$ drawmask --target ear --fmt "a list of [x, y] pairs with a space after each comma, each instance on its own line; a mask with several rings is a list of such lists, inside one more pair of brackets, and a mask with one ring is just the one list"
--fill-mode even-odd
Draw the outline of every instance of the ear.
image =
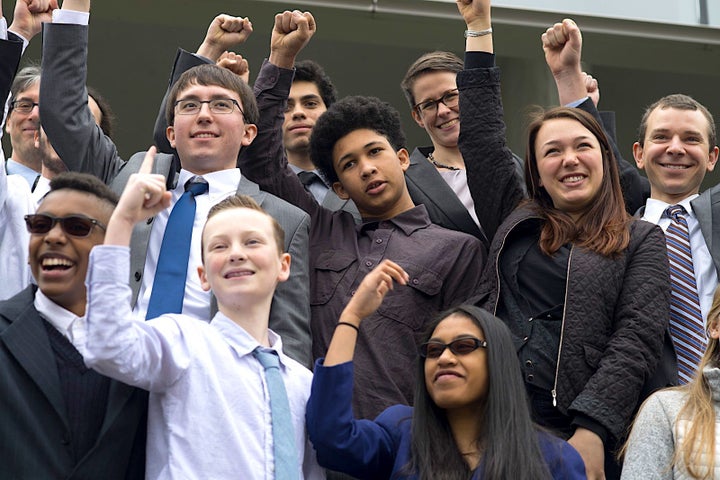
[[709, 337], [712, 338], [716, 339], [720, 339], [720, 323], [719, 319], [716, 318], [715, 320], [712, 320], [708, 326], [707, 331]]
[[286, 281], [289, 277], [291, 264], [291, 257], [289, 253], [284, 253], [280, 256], [280, 260], [281, 264], [280, 272], [278, 276], [278, 282], [282, 282]]
[[204, 291], [210, 291], [211, 287], [209, 282], [208, 281], [205, 269], [203, 265], [201, 265], [197, 267], [197, 271], [199, 276], [201, 287]]
[[342, 185], [339, 181], [332, 183], [332, 188], [333, 190], [339, 198], [343, 200], [347, 200], [350, 198], [349, 196]]
[[257, 135], [258, 130], [256, 125], [252, 124], [246, 124], [244, 128], [244, 133], [241, 141], [241, 145], [246, 146], [250, 145], [254, 139]]
[[40, 131], [38, 128], [34, 133], [34, 147], [37, 149], [41, 148], [40, 147]]
[[718, 154], [719, 150], [718, 146], [715, 146], [710, 152], [708, 161], [707, 170], [712, 172], [718, 159]]
[[397, 155], [403, 172], [407, 171], [408, 168], [410, 164], [410, 156], [408, 152], [405, 148], [401, 148], [401, 149], [397, 151]]
[[166, 129], [166, 137], [168, 140], [172, 148], [175, 148], [175, 137], [174, 126], [168, 126]]
[[425, 123], [421, 115], [416, 112], [418, 111], [414, 108], [411, 109], [411, 114], [413, 119], [417, 124], [419, 126], [424, 129], [425, 129]]
[[638, 141], [633, 144], [633, 155], [635, 159], [637, 167], [640, 169], [644, 169], [643, 148]]

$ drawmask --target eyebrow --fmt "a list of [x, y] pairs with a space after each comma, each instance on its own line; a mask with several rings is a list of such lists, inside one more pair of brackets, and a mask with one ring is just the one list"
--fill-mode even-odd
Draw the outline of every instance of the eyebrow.
[[[380, 145], [380, 146], [384, 145], [384, 143], [378, 140], [374, 140], [370, 142], [369, 142], [361, 147], [361, 150], [365, 150], [375, 145]], [[354, 156], [354, 152], [351, 152], [346, 154], [339, 158], [337, 164], [335, 165], [340, 165], [341, 162], [348, 158], [352, 158]]]

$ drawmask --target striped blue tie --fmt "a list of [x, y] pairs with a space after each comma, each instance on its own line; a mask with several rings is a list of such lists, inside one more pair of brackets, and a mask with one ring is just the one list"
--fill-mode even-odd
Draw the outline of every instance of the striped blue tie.
[[665, 210], [665, 214], [670, 218], [671, 222], [665, 233], [670, 269], [670, 274], [672, 291], [671, 296], [670, 330], [677, 356], [680, 384], [688, 383], [693, 377], [706, 347], [706, 339], [703, 320], [699, 304], [699, 298], [693, 265], [688, 226], [685, 216], [687, 212], [682, 205], [672, 205]]

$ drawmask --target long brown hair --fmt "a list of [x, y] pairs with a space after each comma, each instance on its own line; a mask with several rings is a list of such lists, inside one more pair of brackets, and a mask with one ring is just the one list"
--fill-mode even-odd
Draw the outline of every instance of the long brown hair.
[[[620, 253], [627, 247], [630, 238], [629, 229], [630, 217], [625, 210], [625, 205], [621, 189], [617, 164], [611, 150], [609, 142], [601, 127], [593, 117], [585, 112], [576, 108], [557, 107], [538, 114], [528, 127], [528, 138], [525, 168], [525, 180], [529, 198], [545, 221], [540, 234], [540, 247], [544, 253], [551, 255], [563, 245], [570, 242], [605, 256], [613, 256]], [[587, 210], [577, 220], [573, 220], [567, 213], [556, 208], [551, 197], [540, 182], [535, 144], [538, 133], [545, 122], [556, 119], [568, 119], [576, 121], [589, 130], [597, 139], [601, 147], [603, 170], [603, 176], [600, 188]]]
[[[688, 399], [679, 412], [675, 424], [675, 438], [678, 438], [678, 427], [680, 419], [689, 419], [689, 427], [680, 445], [676, 445], [673, 466], [682, 460], [688, 472], [693, 478], [705, 480], [712, 480], [715, 464], [715, 425], [716, 421], [710, 386], [702, 372], [707, 367], [720, 367], [720, 344], [716, 338], [709, 338], [707, 347], [693, 380], [679, 389], [684, 390]], [[712, 324], [720, 321], [720, 287], [715, 292], [711, 309], [707, 316], [706, 327], [709, 331]], [[703, 459], [707, 459], [707, 468], [702, 467]]]

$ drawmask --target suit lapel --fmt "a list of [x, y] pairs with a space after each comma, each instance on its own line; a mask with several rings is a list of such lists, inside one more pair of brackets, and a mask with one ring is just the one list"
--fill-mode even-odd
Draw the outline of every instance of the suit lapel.
[[[691, 202], [694, 213], [699, 223], [703, 237], [706, 243], [708, 250], [711, 254], [717, 272], [720, 272], [720, 239], [720, 190], [716, 191], [714, 188], [710, 191], [705, 192]], [[714, 216], [719, 220], [713, 221]]]
[[34, 288], [30, 287], [22, 293], [23, 300], [16, 312], [9, 312], [13, 317], [13, 321], [0, 336], [0, 340], [5, 344], [9, 352], [15, 357], [19, 364], [36, 384], [46, 397], [66, 426], [67, 426], [66, 410], [60, 386], [60, 382], [57, 370], [56, 361], [42, 319], [33, 304], [34, 294]]

